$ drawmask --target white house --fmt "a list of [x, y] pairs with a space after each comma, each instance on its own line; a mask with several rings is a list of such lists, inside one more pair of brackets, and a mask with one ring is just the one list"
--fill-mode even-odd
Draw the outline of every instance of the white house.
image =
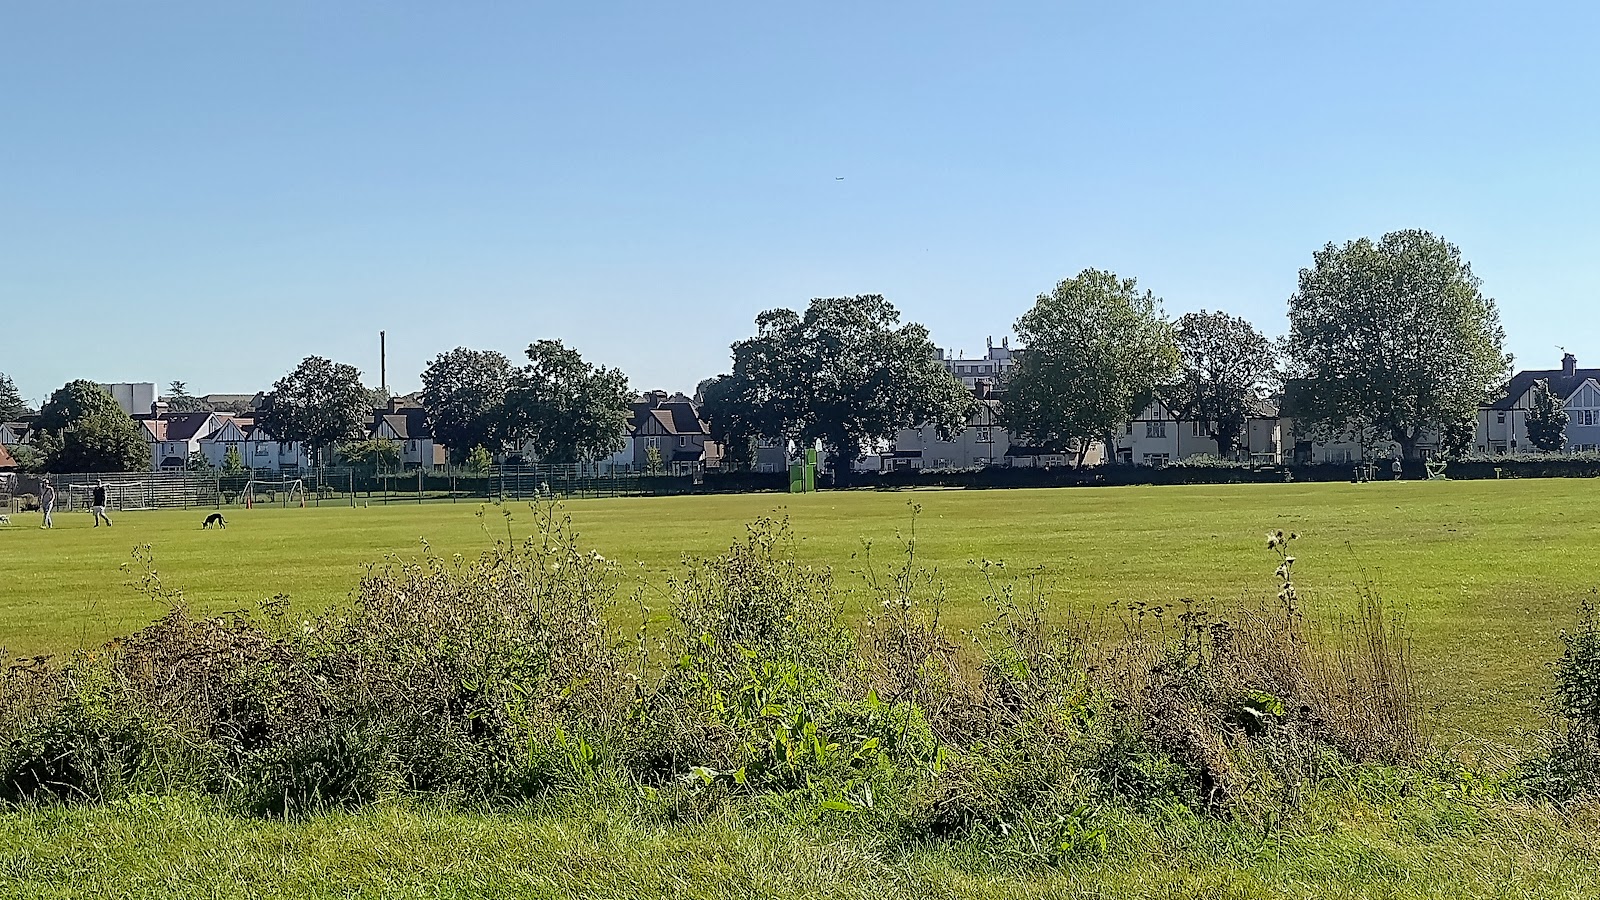
[[1494, 401], [1481, 409], [1474, 444], [1479, 453], [1498, 454], [1535, 451], [1527, 431], [1527, 415], [1532, 405], [1532, 393], [1536, 382], [1544, 381], [1569, 415], [1564, 451], [1600, 451], [1600, 369], [1579, 369], [1575, 355], [1564, 354], [1560, 370], [1525, 370], [1517, 373]]
[[1000, 402], [987, 395], [986, 387], [979, 387], [985, 394], [975, 401], [963, 428], [946, 439], [940, 435], [937, 427], [931, 424], [901, 430], [896, 436], [893, 451], [883, 463], [891, 468], [945, 469], [952, 468], [970, 468], [1008, 464], [1007, 453], [1011, 446], [1011, 439], [1000, 418]]
[[1020, 357], [1022, 351], [1009, 348], [1009, 338], [1003, 338], [1000, 346], [995, 348], [992, 337], [986, 340], [986, 355], [980, 358], [968, 358], [935, 348], [936, 356], [949, 372], [970, 389], [976, 389], [980, 383], [985, 383], [996, 389], [1001, 387]]
[[151, 450], [151, 471], [185, 468], [191, 455], [201, 450], [201, 441], [222, 427], [222, 417], [213, 412], [167, 413], [162, 412], [138, 420], [142, 426], [145, 439]]
[[303, 442], [287, 441], [280, 442], [263, 427], [251, 420], [241, 418], [236, 421], [244, 436], [242, 453], [244, 464], [251, 470], [273, 472], [291, 471], [310, 467], [309, 451]]
[[374, 411], [374, 419], [369, 428], [369, 437], [390, 441], [398, 447], [402, 468], [431, 470], [446, 465], [447, 455], [444, 447], [435, 443], [427, 422], [426, 410], [419, 406], [403, 405], [397, 400], [391, 400], [386, 409]]

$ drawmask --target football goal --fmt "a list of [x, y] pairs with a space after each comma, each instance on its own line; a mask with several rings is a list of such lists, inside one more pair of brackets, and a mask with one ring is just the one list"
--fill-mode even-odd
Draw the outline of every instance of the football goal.
[[[105, 484], [107, 506], [113, 509], [124, 510], [144, 510], [154, 508], [152, 494], [146, 481], [109, 481]], [[94, 484], [71, 484], [67, 486], [68, 502], [67, 509], [75, 511], [89, 511], [93, 505]]]
[[258, 505], [274, 505], [285, 507], [297, 505], [303, 509], [306, 505], [306, 492], [302, 478], [252, 478], [247, 484], [242, 495], [243, 502], [246, 508], [253, 508]]

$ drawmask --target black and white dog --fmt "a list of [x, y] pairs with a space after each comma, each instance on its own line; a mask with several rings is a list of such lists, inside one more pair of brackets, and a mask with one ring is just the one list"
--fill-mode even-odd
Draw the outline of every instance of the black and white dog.
[[227, 526], [226, 520], [220, 512], [216, 512], [211, 514], [205, 518], [202, 528], [209, 529], [214, 525], [225, 530]]

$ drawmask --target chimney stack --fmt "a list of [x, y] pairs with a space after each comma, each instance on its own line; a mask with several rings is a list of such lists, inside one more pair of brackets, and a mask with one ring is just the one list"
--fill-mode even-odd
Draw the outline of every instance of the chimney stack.
[[1573, 353], [1567, 353], [1563, 355], [1562, 366], [1563, 376], [1570, 379], [1576, 376], [1577, 360]]

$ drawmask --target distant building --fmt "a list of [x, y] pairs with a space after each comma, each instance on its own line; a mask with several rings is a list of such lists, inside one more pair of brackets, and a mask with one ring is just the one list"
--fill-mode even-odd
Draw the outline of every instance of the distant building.
[[1481, 409], [1475, 440], [1475, 449], [1486, 454], [1532, 452], [1536, 449], [1528, 437], [1526, 419], [1532, 404], [1532, 390], [1537, 382], [1544, 381], [1558, 402], [1563, 405], [1569, 417], [1566, 429], [1565, 451], [1600, 451], [1600, 369], [1579, 369], [1575, 354], [1568, 353], [1563, 356], [1561, 368], [1556, 370], [1526, 370], [1518, 372], [1493, 401]]
[[98, 385], [113, 396], [126, 414], [133, 416], [150, 414], [158, 399], [158, 394], [155, 383], [113, 383]]
[[943, 365], [969, 389], [976, 389], [980, 383], [986, 383], [996, 390], [1000, 389], [1023, 351], [1009, 348], [1009, 338], [1003, 338], [999, 347], [994, 346], [992, 337], [986, 340], [986, 355], [980, 358], [969, 358], [953, 355], [948, 351], [935, 348], [936, 356]]

